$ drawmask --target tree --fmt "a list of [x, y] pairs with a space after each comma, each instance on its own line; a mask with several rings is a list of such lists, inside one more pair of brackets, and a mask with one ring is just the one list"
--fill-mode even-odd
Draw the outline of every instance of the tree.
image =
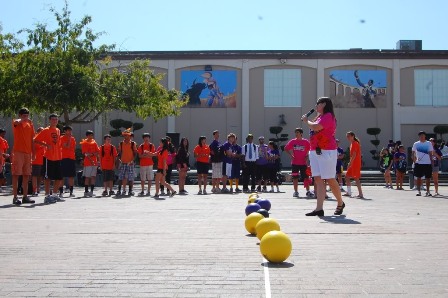
[[371, 144], [375, 146], [376, 149], [374, 150], [370, 150], [371, 155], [372, 153], [372, 158], [377, 161], [378, 161], [379, 164], [379, 152], [378, 147], [380, 143], [380, 139], [379, 141], [378, 136], [380, 134], [381, 130], [380, 128], [367, 128], [367, 133], [368, 135], [372, 135], [376, 138], [374, 140], [370, 140]]
[[34, 112], [55, 112], [61, 115], [61, 119], [65, 124], [93, 122], [104, 112], [115, 110], [134, 112], [141, 118], [153, 117], [155, 120], [180, 113], [180, 108], [187, 102], [179, 100], [181, 94], [175, 90], [167, 90], [159, 83], [164, 75], [157, 75], [149, 69], [149, 60], [134, 60], [123, 72], [116, 69], [108, 69], [108, 65], [113, 59], [107, 54], [114, 49], [114, 45], [103, 45], [95, 47], [95, 43], [102, 34], [93, 32], [88, 26], [92, 20], [90, 16], [84, 16], [80, 22], [72, 22], [67, 1], [61, 12], [57, 12], [54, 8], [50, 9], [57, 21], [57, 28], [53, 30], [48, 29], [46, 24], [37, 24], [34, 29], [22, 29], [17, 35], [26, 34], [26, 42], [22, 43], [14, 34], [0, 34], [0, 103], [2, 107], [2, 113], [8, 115], [15, 114], [20, 107], [25, 106]]
[[433, 132], [440, 135], [440, 140], [443, 140], [443, 134], [444, 134], [448, 133], [448, 125], [437, 125], [433, 128]]

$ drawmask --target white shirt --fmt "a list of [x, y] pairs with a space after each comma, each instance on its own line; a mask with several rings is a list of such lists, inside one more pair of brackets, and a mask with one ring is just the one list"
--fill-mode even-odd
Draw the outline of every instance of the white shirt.
[[416, 158], [417, 158], [416, 163], [421, 164], [432, 164], [430, 156], [433, 151], [433, 147], [431, 143], [432, 142], [426, 141], [424, 142], [418, 141], [413, 144], [412, 151], [415, 152]]
[[[253, 143], [246, 143], [242, 148], [242, 155], [246, 156], [245, 157], [245, 161], [255, 162], [258, 158], [258, 146]], [[252, 158], [249, 158], [249, 155], [251, 149], [252, 151]]]

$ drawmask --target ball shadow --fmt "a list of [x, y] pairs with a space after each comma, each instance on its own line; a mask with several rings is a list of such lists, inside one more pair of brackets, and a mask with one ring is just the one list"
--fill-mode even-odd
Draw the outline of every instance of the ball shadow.
[[295, 266], [295, 265], [289, 262], [276, 263], [268, 262], [265, 262], [261, 263], [261, 266], [271, 268], [290, 268]]

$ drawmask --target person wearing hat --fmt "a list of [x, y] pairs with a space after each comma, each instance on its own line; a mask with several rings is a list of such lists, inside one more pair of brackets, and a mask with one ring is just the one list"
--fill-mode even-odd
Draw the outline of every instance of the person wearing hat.
[[413, 144], [412, 149], [412, 157], [414, 164], [414, 176], [417, 177], [417, 196], [421, 196], [422, 176], [425, 176], [426, 188], [426, 196], [431, 196], [430, 189], [430, 180], [432, 176], [432, 160], [434, 152], [433, 146], [430, 142], [426, 140], [426, 132], [420, 131], [418, 134], [419, 140]]
[[[119, 144], [118, 148], [119, 164], [120, 162], [118, 179], [121, 180], [121, 186], [117, 192], [117, 196], [123, 195], [122, 196], [126, 195], [126, 187], [129, 181], [129, 188], [128, 195], [131, 196], [134, 194], [132, 190], [134, 178], [134, 160], [138, 153], [136, 143], [131, 140], [132, 134], [131, 129], [129, 128], [122, 132], [123, 140]], [[120, 191], [122, 187], [122, 193]]]
[[243, 192], [249, 192], [248, 184], [250, 179], [251, 183], [251, 191], [255, 191], [256, 181], [256, 161], [258, 158], [258, 147], [253, 142], [253, 134], [248, 134], [246, 139], [247, 143], [242, 147], [242, 151], [241, 153], [244, 157], [243, 170], [242, 175], [243, 173]]

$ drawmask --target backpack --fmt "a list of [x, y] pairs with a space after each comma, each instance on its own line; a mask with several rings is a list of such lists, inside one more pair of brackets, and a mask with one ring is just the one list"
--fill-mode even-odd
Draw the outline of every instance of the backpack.
[[[104, 145], [105, 144], [101, 145], [101, 155], [103, 158], [105, 154]], [[111, 144], [111, 148], [110, 155], [113, 156], [114, 149], [115, 150], [116, 150], [115, 146]]]

